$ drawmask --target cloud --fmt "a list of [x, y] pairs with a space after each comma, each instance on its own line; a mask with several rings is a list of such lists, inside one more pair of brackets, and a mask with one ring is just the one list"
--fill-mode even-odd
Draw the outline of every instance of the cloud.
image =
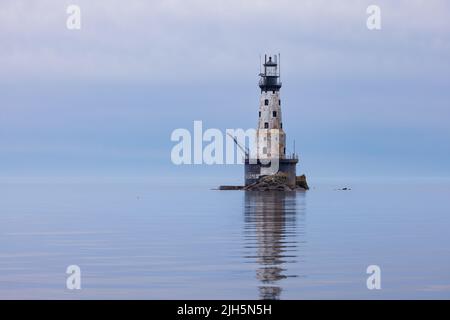
[[[32, 171], [87, 167], [95, 171], [104, 168], [105, 161], [111, 161], [117, 171], [145, 163], [151, 155], [161, 163], [167, 163], [170, 131], [178, 127], [190, 127], [193, 120], [202, 119], [208, 127], [246, 127], [254, 125], [258, 91], [256, 86], [259, 54], [281, 52], [283, 114], [289, 142], [296, 138], [306, 165], [321, 172], [338, 172], [342, 169], [335, 161], [338, 157], [350, 172], [359, 164], [373, 174], [386, 168], [404, 168], [413, 172], [422, 171], [424, 166], [415, 154], [423, 152], [430, 164], [427, 169], [448, 173], [449, 102], [450, 68], [450, 3], [445, 0], [420, 1], [416, 0], [380, 1], [358, 0], [339, 1], [319, 0], [163, 0], [159, 1], [87, 0], [66, 1], [48, 0], [2, 0], [0, 6], [0, 156], [3, 174], [24, 169]], [[374, 2], [382, 9], [382, 31], [369, 31], [366, 27], [366, 7]], [[66, 30], [67, 6], [75, 3], [81, 7], [82, 27], [80, 31]]]
[[[444, 69], [449, 71], [449, 21], [447, 17], [450, 7], [448, 1], [378, 1], [382, 9], [383, 29], [378, 33], [368, 31], [365, 26], [367, 7], [371, 1], [329, 1], [217, 0], [120, 1], [116, 0], [76, 1], [82, 12], [82, 28], [79, 32], [66, 30], [66, 6], [73, 2], [43, 0], [31, 2], [8, 0], [1, 3], [0, 30], [1, 28], [0, 68], [5, 71], [0, 81], [73, 78], [84, 80], [104, 81], [109, 79], [136, 80], [169, 84], [193, 79], [206, 82], [210, 76], [229, 78], [240, 72], [254, 75], [257, 70], [257, 55], [264, 52], [282, 52], [288, 72], [314, 76], [327, 74], [331, 70], [344, 74], [371, 74], [393, 70], [408, 75], [412, 72], [428, 73]], [[421, 60], [423, 55], [433, 58], [433, 63]]]

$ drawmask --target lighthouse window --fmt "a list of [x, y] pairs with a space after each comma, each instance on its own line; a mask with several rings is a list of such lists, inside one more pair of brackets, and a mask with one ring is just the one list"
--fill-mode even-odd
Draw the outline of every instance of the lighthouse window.
[[281, 122], [280, 124], [280, 128], [283, 128], [283, 124]]
[[265, 99], [265, 103], [264, 101], [265, 105], [269, 105], [269, 100], [267, 99]]
[[261, 117], [261, 111], [259, 111], [259, 117]]
[[273, 111], [273, 117], [276, 117], [277, 116], [277, 112], [275, 111]]
[[281, 100], [279, 100], [279, 105], [281, 105]]
[[267, 122], [264, 123], [264, 127], [265, 129], [269, 128], [269, 123]]

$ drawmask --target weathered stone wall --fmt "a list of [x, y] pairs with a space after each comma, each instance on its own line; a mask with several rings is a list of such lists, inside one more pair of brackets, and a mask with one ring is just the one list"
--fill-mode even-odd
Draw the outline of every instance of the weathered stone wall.
[[258, 158], [262, 159], [279, 158], [284, 159], [285, 155], [286, 136], [282, 128], [282, 122], [281, 103], [279, 91], [269, 91], [267, 92], [262, 92], [260, 98], [258, 126], [256, 142]]

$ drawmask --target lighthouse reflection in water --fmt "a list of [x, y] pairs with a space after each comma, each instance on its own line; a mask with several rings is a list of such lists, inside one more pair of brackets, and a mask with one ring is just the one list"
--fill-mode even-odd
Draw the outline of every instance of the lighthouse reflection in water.
[[245, 218], [245, 257], [248, 261], [257, 265], [256, 276], [259, 282], [259, 299], [278, 299], [282, 296], [283, 284], [291, 278], [301, 277], [301, 274], [295, 274], [289, 270], [289, 266], [298, 263], [303, 257], [301, 250], [304, 245], [304, 225], [305, 221], [304, 208], [304, 193], [294, 192], [268, 192], [246, 191], [245, 196], [244, 214]]

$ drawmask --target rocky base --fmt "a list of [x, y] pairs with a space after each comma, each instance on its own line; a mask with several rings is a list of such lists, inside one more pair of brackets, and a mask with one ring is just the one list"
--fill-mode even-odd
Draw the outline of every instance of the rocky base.
[[296, 182], [295, 186], [287, 183], [287, 178], [285, 174], [281, 173], [278, 173], [273, 175], [263, 176], [256, 182], [247, 186], [220, 186], [218, 190], [234, 190], [257, 191], [286, 191], [305, 190], [309, 189], [306, 179], [306, 175], [298, 176], [296, 178]]
[[305, 190], [309, 190], [309, 187], [307, 183], [306, 177], [303, 173], [303, 175], [299, 176], [296, 177], [296, 186]]

